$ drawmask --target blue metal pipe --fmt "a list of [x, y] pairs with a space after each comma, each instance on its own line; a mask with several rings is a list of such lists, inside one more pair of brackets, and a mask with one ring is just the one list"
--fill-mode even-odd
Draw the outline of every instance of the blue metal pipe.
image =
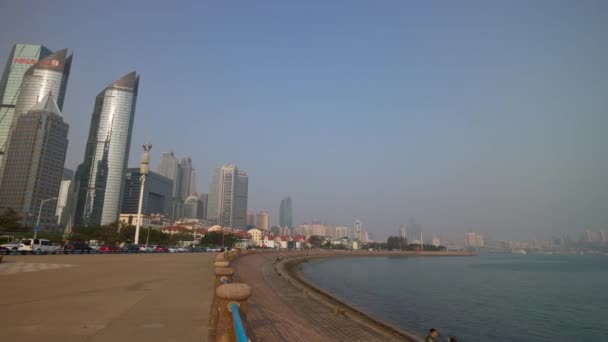
[[245, 331], [241, 318], [240, 314], [239, 307], [236, 303], [232, 303], [234, 304], [231, 304], [231, 309], [233, 321], [234, 328], [237, 341], [238, 342], [248, 342], [248, 338]]

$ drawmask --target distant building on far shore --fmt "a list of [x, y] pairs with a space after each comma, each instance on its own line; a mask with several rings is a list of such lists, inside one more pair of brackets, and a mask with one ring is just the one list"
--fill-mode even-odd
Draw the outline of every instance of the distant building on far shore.
[[484, 239], [482, 235], [472, 231], [470, 231], [465, 234], [465, 245], [468, 247], [484, 247], [485, 243], [484, 244]]
[[270, 227], [270, 216], [268, 212], [266, 211], [260, 211], [257, 215], [257, 228], [258, 228], [263, 231], [269, 231]]

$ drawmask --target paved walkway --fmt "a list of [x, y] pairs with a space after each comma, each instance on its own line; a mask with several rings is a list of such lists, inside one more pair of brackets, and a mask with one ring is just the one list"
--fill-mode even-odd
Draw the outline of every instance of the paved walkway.
[[341, 315], [336, 315], [331, 309], [308, 297], [288, 283], [273, 270], [272, 263], [278, 254], [272, 253], [263, 253], [243, 257], [235, 260], [233, 265], [237, 276], [236, 281], [249, 283], [253, 287], [253, 292], [249, 302], [248, 324], [251, 328], [250, 335], [251, 341], [390, 341], [394, 339], [375, 329]]
[[0, 267], [0, 335], [3, 341], [63, 341], [163, 341], [206, 341], [209, 310], [213, 292], [213, 264], [215, 253], [197, 253], [191, 254], [101, 255], [13, 256], [5, 257]]

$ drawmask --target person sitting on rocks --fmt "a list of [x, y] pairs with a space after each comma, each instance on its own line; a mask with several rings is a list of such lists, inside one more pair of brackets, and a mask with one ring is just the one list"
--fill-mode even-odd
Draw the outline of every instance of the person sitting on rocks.
[[429, 330], [429, 334], [426, 336], [425, 341], [426, 342], [437, 342], [438, 340], [439, 333], [436, 329], [432, 328]]

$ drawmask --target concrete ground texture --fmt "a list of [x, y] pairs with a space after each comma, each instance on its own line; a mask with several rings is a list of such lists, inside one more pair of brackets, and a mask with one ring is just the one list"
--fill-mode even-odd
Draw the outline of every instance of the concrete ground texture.
[[236, 272], [235, 281], [250, 284], [253, 290], [248, 304], [247, 323], [249, 330], [249, 338], [253, 341], [347, 341], [351, 342], [360, 341], [403, 341], [408, 339], [398, 338], [382, 330], [336, 313], [332, 309], [307, 295], [289, 283], [274, 270], [273, 263], [279, 254], [273, 253], [261, 253], [237, 258], [231, 263]]
[[0, 266], [0, 339], [4, 341], [132, 341], [206, 341], [210, 305], [213, 294], [213, 264], [216, 253], [185, 253], [179, 254], [65, 255], [33, 256], [6, 256]]

